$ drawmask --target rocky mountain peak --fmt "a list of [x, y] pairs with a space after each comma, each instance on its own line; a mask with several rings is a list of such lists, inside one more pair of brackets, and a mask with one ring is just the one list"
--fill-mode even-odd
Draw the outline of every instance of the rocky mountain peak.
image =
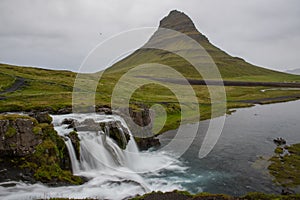
[[188, 35], [194, 39], [197, 40], [208, 40], [205, 36], [198, 31], [190, 17], [188, 16], [183, 12], [175, 10], [172, 10], [169, 14], [160, 21], [160, 23], [159, 27], [161, 28], [165, 28], [174, 30]]

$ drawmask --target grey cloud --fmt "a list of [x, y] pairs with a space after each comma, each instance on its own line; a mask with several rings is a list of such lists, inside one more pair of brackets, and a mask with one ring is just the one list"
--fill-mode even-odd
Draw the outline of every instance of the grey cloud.
[[34, 0], [0, 0], [0, 7], [0, 62], [15, 63], [21, 65], [33, 65], [51, 68], [62, 68], [77, 70], [85, 57], [96, 45], [113, 35], [130, 29], [144, 27], [157, 27], [160, 19], [173, 9], [185, 11], [193, 20], [198, 29], [208, 37], [217, 46], [231, 54], [242, 57], [251, 62], [259, 65], [281, 70], [298, 67], [299, 60], [296, 54], [299, 45], [300, 25], [300, 0], [253, 0], [249, 1], [231, 0], [222, 1], [218, 0], [154, 0], [150, 1], [130, 0], [124, 0], [120, 1], [114, 0], [107, 1], [103, 0], [63, 0], [50, 0], [46, 1]]

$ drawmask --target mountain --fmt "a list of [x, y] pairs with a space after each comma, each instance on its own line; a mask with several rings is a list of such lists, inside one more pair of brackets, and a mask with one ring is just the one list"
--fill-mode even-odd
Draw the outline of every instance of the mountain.
[[[79, 74], [68, 71], [52, 70], [30, 67], [14, 66], [6, 64], [0, 64], [0, 112], [14, 112], [38, 110], [47, 110], [53, 113], [65, 113], [70, 111], [74, 101], [74, 93], [79, 100], [78, 105], [83, 108], [107, 106], [112, 106], [112, 96], [118, 94], [115, 99], [120, 100], [125, 103], [124, 99], [129, 98], [129, 106], [133, 109], [139, 109], [139, 107], [157, 105], [163, 106], [166, 110], [168, 117], [164, 127], [161, 132], [177, 128], [181, 119], [181, 109], [186, 108], [192, 108], [199, 106], [201, 113], [201, 119], [211, 118], [211, 97], [207, 87], [197, 83], [202, 82], [202, 75], [192, 66], [190, 61], [195, 64], [204, 72], [210, 72], [216, 65], [226, 83], [225, 85], [226, 97], [222, 102], [227, 102], [227, 109], [249, 106], [255, 103], [269, 103], [300, 98], [300, 92], [296, 90], [270, 90], [262, 93], [262, 89], [287, 86], [298, 86], [296, 82], [300, 82], [300, 76], [278, 72], [255, 66], [239, 58], [231, 56], [212, 44], [207, 37], [198, 30], [192, 20], [185, 13], [174, 10], [161, 20], [157, 30], [142, 47], [104, 71], [93, 74]], [[168, 66], [171, 71], [175, 69], [180, 76], [174, 78], [172, 74], [160, 70], [159, 66]], [[148, 70], [141, 70], [138, 76], [130, 74], [136, 68], [145, 64], [149, 65]], [[200, 119], [188, 112], [188, 120], [196, 121]], [[211, 76], [210, 84], [218, 84], [217, 77]], [[185, 78], [196, 84], [182, 84]], [[123, 87], [124, 91], [117, 91], [117, 85]], [[178, 93], [176, 94], [169, 88], [170, 84]], [[198, 102], [194, 104], [190, 103], [195, 97]], [[164, 110], [157, 106], [157, 113]], [[161, 117], [157, 120], [161, 123], [165, 120]], [[102, 77], [98, 82], [100, 73]], [[124, 81], [119, 80], [125, 77]], [[141, 82], [145, 84], [139, 86]], [[187, 93], [192, 89], [192, 93]], [[183, 105], [178, 104], [183, 101]]]
[[286, 73], [298, 75], [300, 75], [300, 68], [296, 68], [298, 69], [288, 70], [287, 69]]
[[[173, 53], [160, 50], [146, 48], [149, 46], [153, 46], [153, 44], [162, 47], [176, 51], [186, 52], [186, 54], [196, 54], [188, 45], [183, 44], [182, 40], [176, 38], [177, 36], [167, 33], [163, 29], [170, 29], [184, 34], [191, 38], [201, 45], [211, 57], [218, 68], [224, 80], [255, 81], [289, 81], [291, 77], [287, 74], [259, 67], [246, 62], [242, 59], [237, 57], [233, 57], [212, 44], [207, 37], [197, 30], [193, 22], [185, 13], [175, 10], [173, 10], [165, 17], [160, 21], [158, 29], [144, 46], [136, 51], [132, 54], [115, 64], [106, 71], [109, 73], [124, 73], [130, 69], [134, 68], [136, 66], [146, 63], [160, 63], [174, 68], [183, 75], [188, 78], [202, 78], [194, 74], [197, 74], [190, 63]], [[202, 62], [202, 67], [205, 68], [206, 61], [203, 61], [203, 55], [198, 54], [193, 56], [193, 59]], [[207, 70], [210, 67], [206, 67]]]

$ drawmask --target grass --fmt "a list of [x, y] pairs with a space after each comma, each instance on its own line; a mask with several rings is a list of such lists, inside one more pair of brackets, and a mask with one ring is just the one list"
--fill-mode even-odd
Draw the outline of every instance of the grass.
[[15, 79], [13, 76], [3, 73], [0, 73], [0, 92], [6, 89], [7, 88], [8, 88], [14, 83]]
[[294, 144], [290, 146], [278, 147], [274, 150], [275, 154], [270, 160], [271, 164], [269, 165], [268, 169], [270, 173], [274, 178], [274, 182], [284, 187], [292, 187], [292, 188], [300, 186], [300, 144]]
[[[67, 71], [57, 71], [26, 67], [22, 67], [0, 64], [0, 74], [9, 74], [6, 76], [2, 76], [2, 79], [9, 84], [13, 84], [11, 77], [19, 76], [27, 79], [27, 85], [21, 89], [11, 93], [0, 95], [4, 97], [0, 101], [0, 112], [41, 110], [46, 109], [54, 112], [62, 108], [72, 106], [72, 99], [74, 82], [76, 77], [75, 73]], [[186, 110], [185, 123], [199, 121], [194, 103], [191, 99], [195, 97], [199, 104], [201, 121], [211, 118], [211, 100], [207, 86], [192, 85], [192, 92], [188, 92], [191, 86], [181, 85], [170, 83], [166, 84], [158, 81], [141, 86], [133, 91], [129, 91], [132, 85], [137, 84], [142, 81], [150, 81], [145, 78], [139, 78], [130, 76], [122, 81], [125, 97], [127, 92], [132, 93], [130, 97], [131, 106], [141, 103], [151, 106], [159, 103], [166, 110], [168, 115], [167, 120], [160, 116], [156, 120], [155, 133], [161, 133], [168, 130], [177, 128], [181, 120], [181, 110]], [[110, 105], [113, 91], [123, 73], [131, 67], [118, 67], [119, 62], [115, 66], [104, 72], [95, 93], [90, 89], [89, 85], [93, 83], [99, 74], [85, 74], [80, 76], [87, 79], [76, 80], [80, 88], [76, 92], [82, 100], [80, 100], [78, 105], [83, 107], [89, 103], [86, 100], [89, 95], [95, 94], [95, 105]], [[252, 106], [254, 104], [242, 102], [244, 100], [249, 100], [282, 96], [295, 95], [300, 95], [300, 91], [295, 90], [287, 91], [275, 90], [260, 92], [267, 87], [249, 87], [225, 86], [226, 98], [224, 100], [227, 105], [227, 114], [230, 108], [235, 108]], [[300, 80], [299, 76], [288, 75], [271, 71], [270, 75], [268, 80], [276, 82], [283, 79], [289, 81]], [[247, 77], [244, 81], [253, 80], [259, 80], [266, 75], [258, 77], [256, 76]], [[195, 78], [192, 71], [182, 71], [188, 77]], [[166, 120], [165, 124], [161, 129], [161, 124]], [[119, 100], [120, 106], [124, 106]], [[176, 95], [182, 99], [178, 100]], [[153, 56], [153, 51], [149, 59]], [[175, 88], [175, 92], [170, 89]], [[183, 104], [181, 108], [179, 102]], [[132, 61], [125, 61], [131, 63]]]

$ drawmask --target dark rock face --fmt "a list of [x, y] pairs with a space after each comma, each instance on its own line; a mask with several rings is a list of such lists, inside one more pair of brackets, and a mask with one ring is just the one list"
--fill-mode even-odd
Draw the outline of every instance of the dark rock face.
[[112, 111], [110, 107], [106, 106], [101, 106], [103, 107], [97, 107], [96, 110], [97, 113], [102, 114], [111, 115], [112, 113]]
[[170, 12], [169, 15], [162, 19], [159, 26], [161, 28], [171, 29], [188, 35], [197, 41], [202, 40], [208, 41], [207, 37], [200, 33], [196, 28], [193, 22], [185, 13], [175, 10], [174, 10]]
[[142, 150], [147, 150], [154, 147], [158, 147], [160, 146], [160, 142], [159, 139], [158, 139], [154, 137], [149, 137], [147, 138], [135, 138], [135, 140], [139, 148], [139, 150], [144, 151]]
[[130, 136], [128, 130], [122, 126], [120, 122], [118, 121], [110, 121], [110, 122], [102, 124], [100, 125], [106, 129], [104, 132], [106, 132], [110, 138], [111, 138], [116, 141], [116, 142], [120, 148], [125, 149], [129, 140], [130, 140]]
[[0, 120], [0, 152], [2, 156], [25, 156], [30, 154], [34, 152], [36, 146], [42, 142], [40, 134], [35, 134], [33, 128], [34, 130], [34, 121], [29, 119], [25, 119], [19, 118], [15, 120]]
[[37, 180], [50, 185], [65, 184], [78, 184], [82, 183], [81, 178], [73, 176], [71, 172], [71, 165], [69, 155], [64, 140], [56, 132], [52, 124], [46, 123], [52, 121], [48, 113], [43, 113], [34, 115], [41, 123], [38, 123], [36, 119], [26, 116], [13, 114], [11, 115], [0, 115], [0, 170], [0, 181], [14, 180], [18, 181], [21, 180], [26, 182], [35, 183]]
[[133, 135], [140, 150], [147, 150], [152, 147], [156, 147], [160, 146], [160, 144], [159, 139], [155, 138], [155, 137], [152, 132], [153, 122], [152, 124], [152, 119], [151, 119], [154, 114], [147, 106], [143, 105], [139, 105], [140, 109], [138, 110], [134, 110], [131, 108], [120, 108], [120, 109], [116, 111], [116, 113], [122, 116], [126, 122]]
[[36, 113], [32, 113], [28, 115], [34, 118], [40, 123], [46, 123], [51, 124], [53, 119], [52, 118], [49, 114], [48, 112], [34, 112]]
[[72, 108], [70, 107], [64, 107], [66, 108], [62, 108], [57, 111], [56, 114], [67, 114], [72, 113]]
[[[87, 119], [86, 119], [82, 122], [78, 122], [77, 120], [69, 119], [64, 119], [62, 123], [65, 124], [69, 124], [68, 129], [72, 129], [76, 132], [77, 131], [92, 131], [96, 132], [100, 131], [105, 133], [117, 143], [120, 148], [125, 149], [129, 140], [130, 140], [130, 135], [128, 131], [125, 127], [122, 126], [121, 122], [117, 121], [101, 122], [102, 123], [95, 122], [93, 119], [89, 118]], [[72, 132], [68, 135], [71, 140], [75, 148], [79, 145], [78, 140], [79, 140], [78, 136], [72, 136], [70, 135]], [[80, 148], [78, 146], [78, 152]]]
[[74, 147], [77, 160], [80, 160], [80, 140], [78, 136], [78, 133], [75, 131], [71, 131], [73, 132], [70, 132], [68, 136], [70, 139], [73, 146]]

